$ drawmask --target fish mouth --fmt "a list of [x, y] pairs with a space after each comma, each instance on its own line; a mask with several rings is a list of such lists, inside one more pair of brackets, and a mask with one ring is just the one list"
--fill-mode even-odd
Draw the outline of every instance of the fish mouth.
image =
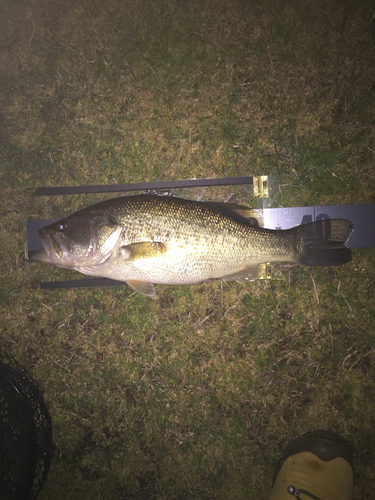
[[42, 227], [38, 232], [42, 241], [43, 246], [46, 253], [51, 261], [54, 262], [59, 261], [68, 257], [70, 250], [69, 244], [63, 236], [59, 234], [52, 235], [48, 235], [46, 231]]

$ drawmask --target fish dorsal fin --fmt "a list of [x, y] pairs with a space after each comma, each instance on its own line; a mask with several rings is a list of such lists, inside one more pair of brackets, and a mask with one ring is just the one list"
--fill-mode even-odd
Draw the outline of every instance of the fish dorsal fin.
[[144, 295], [152, 297], [156, 297], [156, 291], [155, 287], [152, 283], [144, 281], [136, 280], [127, 280], [126, 283], [133, 289], [137, 292]]
[[243, 283], [260, 279], [268, 279], [271, 277], [270, 272], [270, 265], [267, 263], [260, 263], [262, 264], [255, 265], [238, 272], [220, 278], [225, 281], [235, 281]]
[[119, 255], [125, 260], [129, 261], [144, 258], [148, 258], [160, 256], [165, 253], [166, 249], [166, 244], [159, 242], [139, 242], [120, 247], [119, 251]]
[[210, 202], [205, 202], [214, 207], [216, 207], [222, 211], [227, 212], [233, 212], [240, 216], [244, 218], [252, 225], [258, 227], [264, 227], [264, 220], [263, 215], [261, 210], [253, 209], [245, 206], [232, 203]]

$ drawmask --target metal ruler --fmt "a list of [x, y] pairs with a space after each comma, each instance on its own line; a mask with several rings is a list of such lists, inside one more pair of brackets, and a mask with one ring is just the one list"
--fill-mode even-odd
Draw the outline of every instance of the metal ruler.
[[[371, 247], [375, 247], [375, 204], [359, 204], [355, 205], [344, 205], [301, 207], [266, 209], [263, 210], [264, 222], [264, 227], [272, 229], [288, 229], [298, 225], [323, 219], [346, 218], [352, 220], [354, 224], [354, 230], [347, 244], [348, 248]], [[124, 285], [125, 283], [104, 278], [86, 278], [78, 280], [47, 282], [40, 283], [41, 289], [48, 289], [82, 287], [115, 286]], [[37, 231], [41, 228], [55, 221], [56, 219], [48, 220], [27, 220], [27, 243], [29, 251], [43, 249], [43, 247]]]
[[[346, 218], [354, 222], [354, 230], [347, 244], [348, 248], [375, 247], [375, 204], [355, 204], [353, 205], [339, 205], [304, 207], [274, 208], [263, 208], [262, 212], [264, 221], [264, 227], [271, 229], [286, 229], [303, 224], [324, 219]], [[211, 179], [194, 179], [179, 181], [172, 181], [149, 183], [125, 184], [110, 186], [83, 186], [55, 188], [37, 188], [34, 194], [38, 196], [45, 196], [86, 193], [130, 191], [144, 189], [170, 189], [178, 187], [190, 187], [239, 184], [253, 184], [254, 192], [254, 197], [263, 198], [268, 197], [268, 177], [263, 175], [258, 177], [246, 177]], [[60, 282], [48, 282], [40, 284], [41, 288], [64, 288], [123, 285], [125, 283], [104, 278], [86, 278], [82, 279]], [[59, 219], [48, 219], [44, 220], [26, 220], [28, 251], [42, 250], [43, 246], [38, 234], [39, 229]]]

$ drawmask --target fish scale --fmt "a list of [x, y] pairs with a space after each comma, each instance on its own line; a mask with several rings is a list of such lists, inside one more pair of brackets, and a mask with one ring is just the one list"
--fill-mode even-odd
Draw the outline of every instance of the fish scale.
[[[106, 271], [107, 276], [126, 280], [130, 274], [133, 279], [150, 281], [156, 283], [181, 284], [191, 284], [222, 277], [255, 265], [261, 262], [292, 260], [298, 252], [295, 238], [277, 231], [255, 228], [246, 221], [224, 215], [208, 206], [192, 203], [182, 204], [170, 198], [163, 199], [157, 198], [158, 204], [137, 198], [130, 208], [131, 214], [124, 215], [121, 210], [112, 213], [119, 216], [118, 222], [125, 228], [135, 226], [138, 230], [135, 238], [133, 230], [130, 238], [124, 228], [124, 246], [145, 241], [159, 241], [167, 245], [165, 253], [157, 256], [151, 254], [129, 261], [126, 267], [119, 256]], [[163, 238], [162, 227], [167, 236]]]

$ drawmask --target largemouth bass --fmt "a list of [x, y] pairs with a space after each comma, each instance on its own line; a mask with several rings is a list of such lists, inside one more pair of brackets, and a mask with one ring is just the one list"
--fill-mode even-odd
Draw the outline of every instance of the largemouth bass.
[[198, 202], [172, 197], [149, 195], [138, 195], [112, 199], [90, 206], [38, 231], [45, 250], [28, 253], [31, 259], [61, 267], [74, 269], [84, 274], [105, 277], [125, 282], [136, 291], [149, 296], [156, 296], [155, 284], [166, 284], [170, 285], [193, 284], [216, 279], [245, 282], [257, 279], [265, 263], [286, 262], [317, 266], [332, 266], [344, 264], [351, 260], [351, 253], [345, 244], [353, 229], [353, 223], [345, 219], [324, 220], [310, 223], [285, 230], [273, 230], [259, 227], [250, 210], [245, 207], [218, 203]]

